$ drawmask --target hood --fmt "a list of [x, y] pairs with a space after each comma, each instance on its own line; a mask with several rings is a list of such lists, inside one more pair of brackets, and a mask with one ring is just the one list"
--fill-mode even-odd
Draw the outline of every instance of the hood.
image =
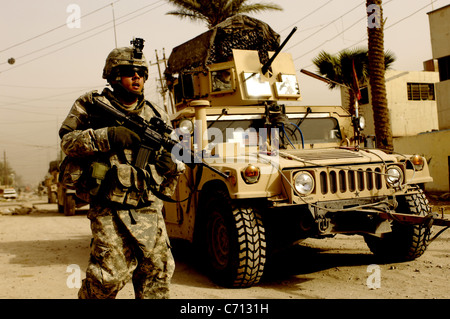
[[396, 156], [387, 154], [382, 151], [373, 149], [367, 150], [360, 150], [358, 151], [346, 149], [314, 149], [312, 150], [280, 150], [279, 161], [281, 168], [292, 168], [299, 167], [318, 166], [325, 165], [330, 166], [351, 165], [358, 164], [396, 162]]

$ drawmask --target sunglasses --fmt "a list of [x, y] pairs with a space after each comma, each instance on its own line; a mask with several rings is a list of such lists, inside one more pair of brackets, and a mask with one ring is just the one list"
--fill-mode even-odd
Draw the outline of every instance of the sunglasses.
[[119, 74], [120, 76], [129, 77], [133, 77], [137, 73], [139, 77], [145, 77], [146, 75], [146, 71], [144, 68], [129, 66], [125, 67], [120, 67], [119, 70]]

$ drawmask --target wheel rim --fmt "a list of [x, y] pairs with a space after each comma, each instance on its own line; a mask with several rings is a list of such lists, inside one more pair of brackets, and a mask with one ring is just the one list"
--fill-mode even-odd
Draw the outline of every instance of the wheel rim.
[[216, 268], [220, 269], [224, 269], [227, 265], [229, 260], [230, 246], [228, 231], [225, 221], [222, 215], [218, 212], [213, 212], [210, 217], [209, 238], [209, 247], [210, 255], [214, 264]]

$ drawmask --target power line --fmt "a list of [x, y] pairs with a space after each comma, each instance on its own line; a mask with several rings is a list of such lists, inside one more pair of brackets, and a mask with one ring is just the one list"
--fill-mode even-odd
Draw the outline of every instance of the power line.
[[[27, 101], [30, 102], [34, 102], [42, 100], [48, 100], [55, 97], [58, 97], [70, 94], [73, 94], [87, 89], [90, 87], [83, 87], [85, 88], [80, 88], [76, 90], [68, 92], [56, 94], [55, 95], [40, 97], [42, 98], [37, 98]], [[2, 106], [1, 103], [0, 106]], [[13, 102], [12, 104], [14, 104]], [[5, 105], [4, 103], [3, 105]]]
[[[338, 36], [342, 34], [355, 26], [363, 20], [364, 20], [368, 17], [364, 16], [363, 17], [355, 22], [351, 25], [329, 39], [325, 41], [316, 47], [307, 52], [302, 55], [295, 58], [294, 57], [294, 61], [299, 59], [312, 52], [316, 50], [321, 47], [328, 42], [332, 41], [333, 40]], [[393, 1], [394, 0], [389, 0], [383, 5], [386, 5]], [[365, 40], [362, 40], [352, 45], [353, 46]], [[348, 11], [347, 13], [343, 15], [345, 15], [349, 13]], [[353, 10], [352, 8], [351, 12]]]
[[[102, 30], [98, 32], [79, 41], [74, 42], [70, 43], [67, 45], [54, 50], [42, 55], [29, 60], [0, 72], [1, 73], [12, 70], [16, 68], [24, 65], [51, 54], [62, 50], [69, 47], [82, 41], [90, 38], [109, 29], [109, 27], [107, 28]], [[105, 22], [107, 23], [102, 24], [91, 29], [76, 35], [69, 38], [64, 39], [60, 41], [47, 46], [36, 50], [19, 57], [16, 59], [20, 59], [27, 56], [41, 51], [62, 43], [92, 31], [96, 29], [109, 24], [109, 22]], [[0, 64], [6, 64], [6, 62], [2, 63]]]
[[[434, 3], [439, 0], [434, 0], [429, 4], [428, 4], [405, 17], [397, 21], [385, 28], [384, 29], [385, 31], [400, 23], [416, 14], [425, 9], [429, 6], [434, 4]], [[346, 50], [365, 41], [368, 39], [367, 34], [366, 34], [363, 39], [357, 42], [352, 44], [352, 45], [345, 48], [342, 50]], [[331, 41], [333, 39], [329, 39], [314, 49], [294, 59], [294, 61], [299, 59], [315, 50], [327, 42]], [[313, 64], [308, 65], [304, 68], [307, 68], [311, 66], [313, 66]], [[341, 33], [336, 35], [337, 36], [344, 32], [348, 29], [342, 31]], [[394, 0], [389, 1], [385, 3], [387, 4], [393, 1]], [[358, 22], [362, 20], [361, 18]], [[353, 24], [351, 27], [354, 26]], [[364, 16], [363, 19], [365, 18]]]
[[363, 2], [354, 7], [339, 17], [329, 23], [317, 31], [311, 34], [305, 38], [291, 46], [286, 50], [289, 50], [303, 42], [325, 29], [330, 25], [342, 18], [346, 15], [360, 7], [362, 4], [366, 4], [364, 0]]
[[[69, 89], [85, 89], [86, 87], [87, 86], [79, 87], [64, 87], [46, 86], [28, 86], [16, 85], [0, 84], [0, 87], [20, 88], [31, 89], [48, 89], [52, 90]], [[104, 84], [100, 84], [98, 85], [92, 85], [88, 87], [91, 87], [100, 86]]]
[[295, 22], [291, 24], [287, 27], [280, 31], [280, 33], [281, 33], [289, 29], [293, 26], [304, 20], [312, 15], [330, 3], [335, 0], [330, 0], [324, 4], [311, 12]]
[[[20, 64], [2, 71], [0, 73], [6, 72], [44, 57], [67, 48], [82, 41], [86, 40], [99, 34], [109, 30], [112, 27], [108, 27], [100, 31], [82, 39], [81, 40], [70, 43], [67, 45], [54, 50], [42, 55], [30, 60], [24, 62]], [[111, 23], [111, 21], [102, 24], [83, 32], [69, 38], [67, 38], [47, 46], [37, 50], [33, 51], [22, 56], [17, 59], [19, 59], [54, 46], [75, 38]], [[115, 24], [115, 26], [125, 23], [136, 18], [156, 9], [165, 4], [165, 2], [159, 6], [152, 8], [126, 20], [119, 23]], [[145, 8], [155, 5], [164, 0], [160, 0], [126, 14], [118, 19], [119, 20], [140, 11]], [[6, 62], [0, 64], [6, 64]]]
[[367, 17], [363, 17], [345, 29], [343, 30], [339, 33], [335, 35], [331, 38], [325, 41], [318, 46], [303, 54], [302, 55], [295, 58], [294, 57], [294, 61], [299, 59], [312, 52], [316, 50], [321, 47], [328, 42], [329, 42], [333, 40], [338, 36], [342, 34], [350, 29], [359, 23]]
[[24, 125], [40, 123], [54, 123], [54, 122], [53, 118], [52, 120], [34, 121], [29, 121], [23, 122], [25, 121], [11, 122], [12, 121], [6, 122], [0, 122], [0, 125], [11, 125], [24, 124]]
[[[33, 40], [50, 33], [59, 29], [66, 26], [66, 23], [63, 24], [58, 26], [40, 34], [32, 37], [28, 39], [15, 44], [2, 50], [0, 50], [0, 54], [1, 53], [10, 49], [16, 47]], [[109, 4], [90, 12], [80, 17], [80, 19], [86, 17], [103, 9], [111, 5]], [[116, 0], [115, 3], [120, 1], [121, 0]]]
[[426, 5], [423, 7], [414, 12], [398, 21], [389, 26], [385, 28], [385, 30], [389, 30], [388, 29], [409, 18], [421, 11], [425, 9], [430, 5], [434, 6], [432, 5], [438, 0], [435, 0], [431, 2], [431, 4]]

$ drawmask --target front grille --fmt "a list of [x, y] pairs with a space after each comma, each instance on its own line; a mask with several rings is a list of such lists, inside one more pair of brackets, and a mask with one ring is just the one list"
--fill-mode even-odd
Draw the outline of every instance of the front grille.
[[366, 168], [368, 169], [347, 170], [341, 169], [324, 171], [320, 172], [319, 185], [320, 189], [320, 193], [324, 195], [329, 193], [334, 194], [339, 192], [342, 193], [359, 191], [360, 192], [367, 190], [367, 191], [378, 190], [382, 189], [383, 185], [382, 181], [383, 181], [380, 168]]
[[313, 175], [315, 182], [315, 186], [313, 192], [305, 197], [301, 197], [293, 189], [291, 195], [294, 202], [299, 203], [312, 202], [324, 200], [349, 199], [350, 198], [391, 195], [392, 189], [388, 188], [383, 174], [384, 170], [381, 165], [377, 166], [372, 164], [370, 165], [363, 165], [357, 166], [353, 169], [338, 167], [332, 168], [326, 167], [322, 168], [295, 170], [291, 171], [292, 183], [297, 172], [303, 171], [307, 171]]

